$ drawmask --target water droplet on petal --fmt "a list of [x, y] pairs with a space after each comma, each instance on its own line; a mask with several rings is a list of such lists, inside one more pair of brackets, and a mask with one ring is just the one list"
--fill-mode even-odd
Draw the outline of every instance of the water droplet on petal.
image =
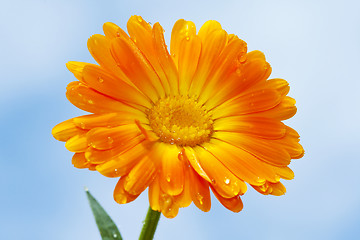
[[137, 19], [140, 23], [141, 22], [144, 20], [139, 16], [138, 15]]
[[98, 77], [98, 81], [99, 83], [103, 83], [104, 81], [104, 79], [100, 77]]
[[169, 182], [171, 181], [171, 179], [169, 175], [166, 177], [166, 181]]
[[111, 144], [114, 142], [113, 138], [109, 137], [108, 138], [108, 143]]
[[229, 178], [225, 178], [224, 182], [226, 183], [224, 184], [228, 184], [226, 185], [230, 184], [230, 179]]
[[212, 184], [216, 184], [216, 180], [215, 179], [211, 179]]
[[190, 39], [190, 37], [186, 37], [186, 40], [189, 41]]
[[203, 196], [199, 193], [197, 193], [197, 196], [196, 196], [199, 201], [199, 202], [202, 206], [203, 202]]
[[94, 104], [94, 103], [92, 100], [88, 100], [89, 105], [90, 104]]
[[85, 125], [82, 121], [80, 124], [80, 128], [85, 129]]
[[241, 63], [245, 62], [247, 58], [245, 54], [243, 55], [239, 58], [239, 60]]
[[120, 32], [116, 32], [116, 36], [119, 37], [120, 37]]
[[115, 232], [113, 235], [114, 238], [117, 238], [117, 234]]

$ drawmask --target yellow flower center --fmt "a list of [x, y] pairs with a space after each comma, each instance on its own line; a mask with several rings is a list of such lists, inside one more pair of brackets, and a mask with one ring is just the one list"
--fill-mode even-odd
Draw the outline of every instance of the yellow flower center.
[[159, 100], [151, 109], [148, 114], [150, 125], [155, 133], [156, 133], [163, 142], [180, 145], [181, 146], [194, 146], [200, 144], [209, 140], [211, 135], [213, 132], [213, 122], [211, 118], [211, 113], [206, 110], [205, 107], [200, 105], [195, 99], [183, 96], [173, 96]]

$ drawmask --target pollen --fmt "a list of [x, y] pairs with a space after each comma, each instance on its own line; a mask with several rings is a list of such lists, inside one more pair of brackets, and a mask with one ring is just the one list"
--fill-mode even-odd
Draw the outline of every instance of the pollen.
[[211, 118], [211, 112], [207, 111], [205, 107], [200, 104], [193, 98], [185, 96], [172, 96], [161, 99], [152, 107], [148, 113], [149, 122], [152, 129], [157, 134], [161, 141], [172, 144], [176, 144], [180, 146], [195, 146], [203, 143], [209, 141], [213, 131], [213, 121]]

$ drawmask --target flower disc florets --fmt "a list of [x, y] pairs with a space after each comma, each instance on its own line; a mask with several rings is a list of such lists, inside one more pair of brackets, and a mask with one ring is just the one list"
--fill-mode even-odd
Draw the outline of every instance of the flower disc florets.
[[172, 96], [166, 98], [160, 99], [150, 110], [148, 114], [150, 125], [155, 133], [159, 136], [162, 141], [167, 143], [180, 145], [181, 146], [194, 146], [200, 144], [209, 140], [211, 135], [213, 132], [213, 122], [211, 118], [211, 113], [207, 111], [205, 107], [200, 105], [194, 98], [190, 98], [186, 96]]

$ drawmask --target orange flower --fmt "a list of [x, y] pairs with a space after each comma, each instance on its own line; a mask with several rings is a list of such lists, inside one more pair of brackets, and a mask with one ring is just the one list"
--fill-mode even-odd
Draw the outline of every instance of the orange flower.
[[88, 41], [88, 49], [99, 65], [80, 62], [70, 62], [66, 65], [78, 80], [70, 83], [67, 88], [67, 97], [75, 106], [92, 114], [74, 118], [56, 125], [51, 133], [57, 140], [66, 141], [65, 148], [75, 153], [72, 161], [75, 167], [95, 170], [108, 177], [120, 177], [114, 192], [115, 201], [122, 204], [134, 201], [147, 187], [151, 208], [171, 218], [176, 216], [180, 207], [188, 207], [192, 202], [203, 211], [210, 211], [210, 189], [224, 206], [234, 212], [239, 212], [244, 207], [240, 198], [247, 190], [246, 182], [261, 194], [283, 195], [286, 190], [279, 179], [291, 179], [295, 176], [289, 166], [291, 159], [300, 158], [305, 154], [296, 131], [281, 122], [296, 114], [295, 100], [285, 95], [289, 92], [288, 83], [282, 79], [269, 79], [271, 68], [261, 51], [247, 52], [247, 44], [236, 36], [223, 30], [217, 21], [207, 21], [197, 33], [194, 22], [178, 20], [173, 27], [169, 53], [164, 40], [163, 29], [158, 22], [152, 26], [139, 16], [131, 16], [127, 25], [129, 36], [120, 28], [112, 23], [104, 23], [104, 35], [94, 34]]

